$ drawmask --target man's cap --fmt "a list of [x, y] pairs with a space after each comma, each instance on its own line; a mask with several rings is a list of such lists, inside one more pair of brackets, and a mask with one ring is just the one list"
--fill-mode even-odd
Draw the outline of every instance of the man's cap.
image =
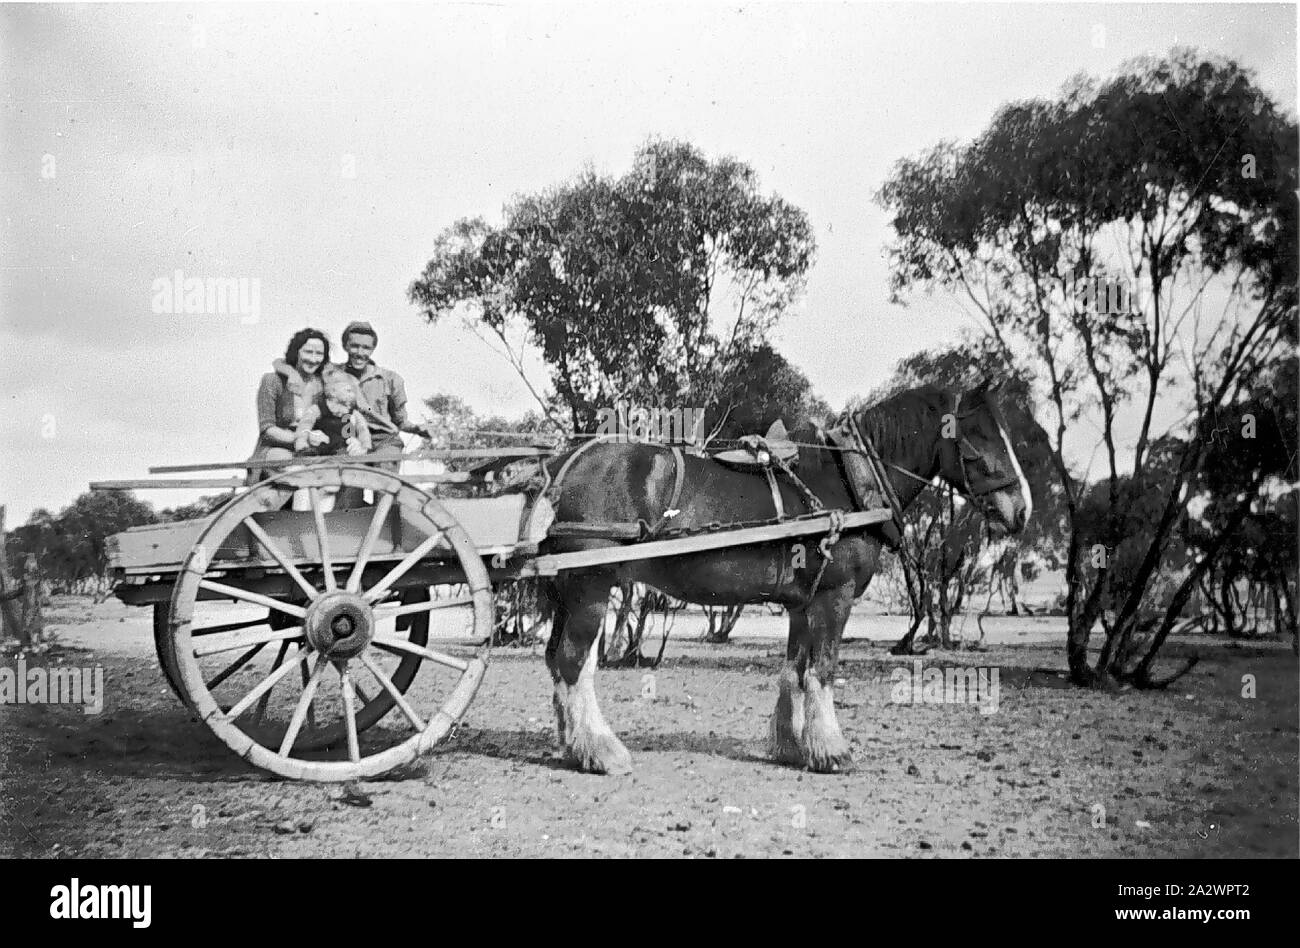
[[350, 336], [353, 332], [370, 335], [377, 346], [378, 338], [377, 333], [369, 323], [364, 321], [353, 321], [347, 325], [343, 331], [341, 338], [345, 346]]

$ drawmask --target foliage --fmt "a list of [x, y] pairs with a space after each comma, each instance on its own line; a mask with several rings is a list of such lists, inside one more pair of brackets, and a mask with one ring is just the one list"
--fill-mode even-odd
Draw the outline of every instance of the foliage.
[[[1075, 682], [1100, 684], [1117, 677], [1152, 686], [1151, 662], [1188, 592], [1180, 585], [1146, 655], [1135, 668], [1124, 662], [1148, 586], [1170, 554], [1172, 536], [1209, 454], [1205, 424], [1271, 366], [1292, 356], [1296, 339], [1297, 129], [1239, 65], [1178, 49], [1166, 58], [1137, 60], [1107, 82], [1078, 77], [1053, 101], [1016, 102], [1003, 108], [982, 135], [965, 147], [943, 142], [919, 158], [901, 161], [878, 197], [894, 214], [894, 293], [939, 285], [958, 291], [979, 311], [990, 340], [1041, 386], [1055, 420], [1048, 431], [1070, 532], [1066, 563], [1069, 664]], [[1101, 433], [1105, 470], [1099, 499], [1062, 453], [1066, 430], [1086, 419]], [[1134, 563], [1126, 591], [1115, 588], [1121, 570], [1085, 570], [1088, 533]], [[1193, 424], [1155, 431], [1156, 406], [1173, 398], [1192, 401]], [[1095, 668], [1089, 665], [1088, 638], [1107, 601], [1120, 601]], [[1131, 403], [1142, 421], [1130, 458], [1116, 443], [1116, 413]], [[1078, 291], [1112, 281], [1129, 290], [1130, 306], [1110, 306], [1110, 295]], [[1149, 531], [1130, 551], [1119, 550], [1135, 517], [1149, 517]], [[1208, 298], [1224, 300], [1222, 317], [1203, 319]], [[1189, 577], [1208, 568], [1221, 543], [1192, 565]], [[1227, 524], [1250, 511], [1238, 505]], [[1170, 469], [1158, 455], [1171, 448]]]
[[24, 562], [27, 554], [34, 554], [45, 579], [60, 588], [67, 588], [88, 579], [102, 576], [108, 569], [107, 538], [130, 527], [155, 523], [159, 519], [152, 507], [129, 492], [100, 491], [84, 493], [56, 515], [44, 508], [34, 510], [25, 524], [13, 530], [8, 538], [8, 554], [12, 562]]
[[738, 357], [719, 382], [717, 409], [706, 417], [706, 427], [720, 439], [734, 439], [746, 434], [765, 433], [774, 422], [782, 419], [789, 429], [802, 420], [824, 421], [832, 412], [825, 400], [813, 393], [807, 376], [767, 344], [762, 344]]
[[[555, 423], [572, 431], [593, 431], [599, 410], [623, 400], [649, 406], [716, 406], [721, 382], [741, 354], [755, 347], [800, 291], [815, 248], [810, 225], [804, 213], [778, 197], [762, 195], [753, 169], [732, 158], [710, 160], [686, 142], [652, 140], [638, 149], [631, 171], [616, 179], [587, 170], [570, 181], [540, 193], [517, 197], [506, 207], [502, 226], [495, 227], [478, 218], [458, 221], [437, 237], [432, 258], [409, 290], [410, 299], [431, 322], [460, 309], [497, 340], [522, 376], [522, 356], [511, 332], [521, 326], [527, 342], [538, 347], [569, 418]], [[550, 405], [538, 394], [539, 404], [550, 414]]]

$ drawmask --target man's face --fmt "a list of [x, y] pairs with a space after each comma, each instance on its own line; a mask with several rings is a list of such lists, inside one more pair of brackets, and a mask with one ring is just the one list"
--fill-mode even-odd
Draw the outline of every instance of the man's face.
[[368, 363], [375, 349], [375, 338], [367, 334], [354, 332], [349, 335], [346, 345], [346, 350], [349, 357], [349, 365], [355, 369], [362, 369]]

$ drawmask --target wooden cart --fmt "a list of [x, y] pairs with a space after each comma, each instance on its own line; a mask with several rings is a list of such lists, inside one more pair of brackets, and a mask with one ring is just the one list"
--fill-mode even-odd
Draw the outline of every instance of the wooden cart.
[[[832, 525], [829, 513], [766, 525], [569, 553], [537, 555], [553, 515], [546, 498], [517, 493], [472, 498], [438, 497], [424, 487], [431, 483], [465, 480], [465, 475], [396, 475], [370, 465], [392, 459], [375, 454], [363, 459], [332, 458], [278, 463], [280, 473], [235, 493], [207, 519], [133, 528], [110, 539], [110, 563], [119, 599], [131, 605], [153, 606], [155, 644], [162, 671], [179, 697], [218, 738], [248, 762], [281, 776], [320, 781], [342, 781], [376, 776], [413, 761], [446, 736], [468, 707], [486, 672], [494, 620], [492, 582], [552, 575], [564, 570], [826, 533]], [[234, 487], [238, 480], [100, 481], [93, 489]], [[537, 448], [499, 451], [424, 452], [424, 456], [518, 456], [546, 454]], [[843, 514], [845, 530], [888, 519], [887, 509]], [[246, 462], [150, 469], [154, 474], [243, 468]], [[367, 505], [330, 511], [330, 498], [346, 488]], [[417, 686], [416, 674], [425, 665], [436, 673]]]

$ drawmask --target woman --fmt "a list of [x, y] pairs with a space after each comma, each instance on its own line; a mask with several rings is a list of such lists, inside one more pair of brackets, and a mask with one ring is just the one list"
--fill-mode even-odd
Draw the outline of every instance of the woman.
[[[257, 395], [258, 441], [251, 460], [287, 460], [294, 456], [296, 429], [302, 416], [321, 394], [327, 381], [345, 380], [355, 389], [359, 407], [364, 401], [355, 380], [330, 362], [330, 342], [323, 331], [306, 327], [291, 337], [283, 359], [272, 362], [273, 371], [262, 376]], [[308, 449], [315, 448], [328, 441], [328, 435], [318, 430], [308, 433]], [[271, 476], [276, 469], [265, 470], [254, 467], [249, 472], [249, 485]]]

